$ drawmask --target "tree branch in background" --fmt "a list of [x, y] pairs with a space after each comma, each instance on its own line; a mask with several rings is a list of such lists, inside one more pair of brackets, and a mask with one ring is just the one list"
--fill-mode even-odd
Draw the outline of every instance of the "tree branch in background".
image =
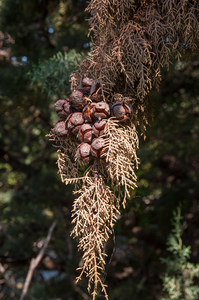
[[49, 243], [52, 235], [52, 233], [57, 223], [58, 222], [54, 221], [51, 226], [48, 232], [48, 234], [45, 241], [43, 246], [36, 258], [32, 258], [30, 264], [30, 266], [28, 272], [23, 288], [21, 295], [19, 300], [23, 300], [25, 297], [28, 291], [29, 286], [33, 275], [33, 273], [35, 269], [38, 265], [42, 258]]

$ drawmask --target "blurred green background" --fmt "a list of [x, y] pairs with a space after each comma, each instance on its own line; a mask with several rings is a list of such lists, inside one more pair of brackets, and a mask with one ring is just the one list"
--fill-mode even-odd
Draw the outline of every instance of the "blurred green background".
[[[81, 255], [76, 248], [77, 242], [70, 237], [71, 226], [71, 209], [73, 201], [73, 186], [65, 186], [57, 175], [56, 150], [46, 136], [58, 119], [54, 110], [54, 103], [58, 98], [70, 96], [70, 74], [90, 50], [91, 40], [87, 36], [89, 25], [87, 20], [89, 16], [84, 10], [87, 5], [86, 0], [0, 0], [0, 7], [0, 262], [6, 271], [10, 281], [5, 282], [5, 276], [0, 273], [0, 299], [19, 299], [31, 258], [35, 257], [41, 248], [50, 226], [55, 218], [58, 222], [53, 234], [51, 241], [41, 262], [35, 271], [26, 300], [70, 300], [91, 299], [87, 294], [87, 279], [82, 280], [79, 285], [75, 285], [76, 269], [81, 262]], [[138, 154], [141, 163], [138, 172], [138, 188], [132, 193], [127, 205], [114, 229], [114, 235], [106, 247], [110, 258], [103, 278], [108, 285], [109, 300], [147, 300], [160, 299], [164, 293], [161, 278], [165, 271], [165, 265], [161, 263], [160, 258], [169, 257], [166, 242], [172, 228], [171, 221], [173, 211], [181, 204], [183, 218], [186, 222], [183, 231], [183, 244], [192, 246], [190, 261], [195, 264], [199, 262], [199, 145], [199, 58], [194, 56], [189, 60], [173, 61], [169, 72], [162, 70], [162, 83], [159, 91], [151, 93], [153, 105], [145, 142], [141, 136]], [[99, 299], [104, 298], [99, 294]]]

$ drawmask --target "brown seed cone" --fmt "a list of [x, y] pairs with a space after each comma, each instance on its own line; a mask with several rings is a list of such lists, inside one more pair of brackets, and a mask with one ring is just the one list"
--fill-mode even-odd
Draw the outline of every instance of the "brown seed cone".
[[93, 133], [92, 128], [93, 130], [93, 124], [88, 123], [84, 123], [80, 128], [77, 136], [82, 142], [91, 143], [91, 142], [93, 138]]
[[71, 93], [69, 97], [69, 99], [71, 103], [72, 107], [73, 107], [78, 110], [82, 110], [85, 105], [86, 105], [86, 101], [85, 96], [86, 98], [89, 94], [90, 89], [82, 88], [77, 90], [76, 90]]
[[68, 136], [69, 133], [66, 125], [66, 121], [59, 120], [61, 121], [58, 121], [53, 129], [53, 131], [55, 134], [56, 135], [59, 137], [64, 137]]
[[87, 87], [92, 88], [90, 87], [94, 84], [94, 80], [91, 78], [86, 77], [86, 78], [83, 79], [82, 82], [83, 87]]
[[85, 120], [86, 121], [90, 123], [92, 123], [96, 121], [96, 119], [93, 113], [93, 108], [96, 104], [97, 103], [93, 103], [86, 105], [83, 110], [83, 116]]
[[93, 157], [100, 158], [98, 157], [102, 156], [102, 154], [106, 153], [107, 149], [106, 146], [105, 141], [104, 139], [99, 137], [100, 138], [96, 138], [92, 141], [91, 146], [91, 154]]
[[103, 100], [102, 92], [101, 87], [97, 92], [93, 93], [90, 98], [91, 98], [91, 100], [95, 102], [99, 102]]
[[111, 107], [111, 116], [115, 117], [115, 118], [121, 122], [123, 122], [129, 119], [129, 115], [131, 114], [131, 108], [127, 103], [118, 102], [114, 103]]
[[57, 112], [58, 112], [62, 110], [64, 105], [67, 100], [68, 99], [58, 99], [60, 100], [56, 101], [55, 105], [54, 105], [56, 113]]
[[70, 114], [67, 119], [66, 121], [67, 127], [72, 133], [77, 134], [81, 126], [84, 122], [83, 114], [80, 112], [76, 112], [71, 114]]
[[76, 154], [76, 156], [77, 158], [85, 163], [89, 163], [92, 159], [91, 152], [91, 145], [90, 145], [87, 143], [81, 143], [78, 147]]
[[106, 124], [106, 120], [104, 118], [103, 120], [95, 122], [93, 126], [93, 134], [97, 137], [98, 137], [104, 134], [104, 129]]
[[102, 101], [97, 103], [96, 103], [94, 107], [93, 105], [92, 112], [93, 116], [97, 119], [101, 120], [102, 119], [108, 118], [110, 115], [110, 109], [108, 103]]
[[71, 112], [72, 114], [72, 108], [70, 103], [68, 99], [62, 99], [58, 100], [55, 104], [55, 110], [57, 113], [57, 114], [60, 118], [64, 118], [66, 119]]
[[99, 90], [100, 86], [101, 86], [99, 81], [98, 80], [94, 82], [91, 87], [90, 91], [90, 95], [92, 95], [92, 94], [97, 92]]
[[64, 108], [63, 106], [65, 112], [69, 115], [70, 113], [74, 112], [75, 109], [72, 108], [71, 103], [69, 100], [64, 104]]

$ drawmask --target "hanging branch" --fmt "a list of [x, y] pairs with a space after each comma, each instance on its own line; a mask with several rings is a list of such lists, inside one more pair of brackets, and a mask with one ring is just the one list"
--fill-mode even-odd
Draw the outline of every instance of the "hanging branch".
[[80, 273], [77, 282], [86, 274], [88, 278], [88, 292], [92, 290], [93, 300], [97, 298], [98, 285], [108, 300], [106, 285], [101, 281], [101, 276], [104, 271], [106, 253], [103, 252], [104, 246], [112, 232], [112, 228], [117, 220], [121, 203], [125, 209], [127, 199], [130, 195], [130, 191], [136, 188], [136, 170], [139, 164], [139, 160], [136, 153], [139, 144], [136, 127], [141, 126], [142, 135], [146, 129], [151, 108], [149, 92], [154, 89], [158, 89], [161, 79], [161, 68], [165, 66], [168, 70], [172, 57], [180, 58], [182, 54], [188, 56], [195, 52], [199, 52], [199, 2], [195, 0], [189, 1], [167, 0], [163, 1], [157, 0], [91, 0], [87, 9], [91, 15], [89, 32], [93, 33], [93, 49], [88, 57], [82, 61], [78, 70], [71, 75], [71, 93], [69, 99], [60, 99], [55, 104], [55, 109], [60, 119], [54, 127], [51, 136], [54, 140], [58, 149], [58, 166], [61, 179], [65, 184], [75, 183], [75, 193], [80, 195], [74, 202], [72, 213], [74, 228], [71, 234], [79, 239], [78, 247], [83, 253], [83, 266], [79, 269]]
[[25, 297], [28, 291], [30, 283], [31, 283], [32, 277], [35, 269], [38, 265], [42, 258], [51, 239], [52, 233], [57, 223], [58, 222], [54, 221], [49, 229], [47, 236], [42, 248], [41, 249], [39, 253], [36, 258], [32, 258], [30, 264], [30, 265], [25, 282], [23, 288], [21, 295], [19, 300], [23, 300]]

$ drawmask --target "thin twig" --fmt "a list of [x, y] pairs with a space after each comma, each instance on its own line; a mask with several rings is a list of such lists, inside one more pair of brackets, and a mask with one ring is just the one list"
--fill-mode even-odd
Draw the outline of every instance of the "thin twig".
[[28, 291], [29, 286], [33, 275], [33, 273], [35, 269], [41, 260], [50, 241], [52, 234], [53, 231], [57, 223], [58, 222], [54, 221], [49, 229], [48, 234], [45, 241], [43, 246], [36, 258], [32, 258], [30, 264], [30, 265], [25, 282], [23, 288], [21, 295], [19, 300], [23, 300], [25, 297]]

